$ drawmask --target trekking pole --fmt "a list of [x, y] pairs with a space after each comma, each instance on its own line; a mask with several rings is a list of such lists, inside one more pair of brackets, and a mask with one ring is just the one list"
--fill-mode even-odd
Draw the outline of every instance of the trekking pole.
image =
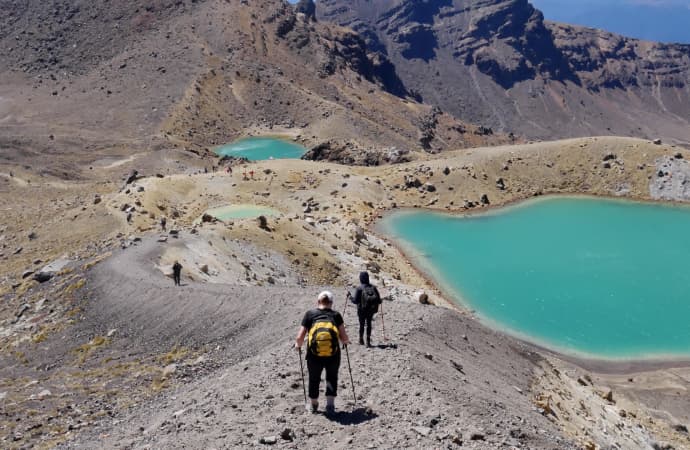
[[344, 344], [344, 346], [346, 353], [348, 365], [348, 368], [351, 381], [352, 393], [353, 391], [354, 406], [356, 406], [356, 396], [354, 384], [351, 367], [350, 362], [348, 346]]
[[299, 354], [300, 367], [302, 383], [304, 395], [304, 399], [306, 405], [307, 403], [307, 397], [305, 384], [303, 367], [302, 356], [302, 351], [301, 347], [298, 348]]
[[386, 334], [385, 327], [384, 317], [383, 306], [383, 302], [381, 302], [380, 306], [381, 314], [381, 318], [383, 337], [384, 341], [388, 342], [390, 340], [389, 339]]
[[346, 294], [345, 305], [343, 311], [343, 317], [345, 317], [345, 315], [349, 301], [352, 298], [349, 289], [348, 289]]

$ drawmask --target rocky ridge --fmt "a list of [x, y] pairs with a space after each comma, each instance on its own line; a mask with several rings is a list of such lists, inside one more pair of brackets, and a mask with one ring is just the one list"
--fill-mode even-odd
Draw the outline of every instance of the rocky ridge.
[[627, 38], [603, 31], [549, 22], [525, 0], [448, 0], [429, 2], [414, 0], [385, 0], [374, 3], [365, 1], [323, 0], [317, 3], [317, 14], [320, 19], [351, 27], [364, 36], [369, 46], [388, 56], [395, 65], [402, 80], [411, 92], [466, 121], [533, 138], [557, 138], [588, 135], [620, 135], [650, 138], [660, 136], [686, 143], [690, 142], [688, 133], [690, 66], [690, 46], [652, 43]]

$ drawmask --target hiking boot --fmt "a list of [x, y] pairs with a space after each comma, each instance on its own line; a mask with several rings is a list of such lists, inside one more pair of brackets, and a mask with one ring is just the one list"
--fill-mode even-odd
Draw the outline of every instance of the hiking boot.
[[364, 345], [364, 341], [362, 337], [359, 338], [359, 343], [360, 345]]
[[325, 412], [326, 416], [331, 416], [335, 415], [336, 411], [335, 410], [335, 406], [333, 405], [326, 405]]
[[367, 344], [366, 344], [368, 348], [371, 348], [372, 347], [371, 340], [369, 339], [367, 339]]
[[316, 414], [318, 411], [318, 405], [316, 404], [307, 403], [306, 406], [307, 413], [308, 412], [314, 414]]

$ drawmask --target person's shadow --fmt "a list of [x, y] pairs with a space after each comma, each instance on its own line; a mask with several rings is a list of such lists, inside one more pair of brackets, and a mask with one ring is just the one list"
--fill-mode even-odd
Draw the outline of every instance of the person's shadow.
[[376, 348], [381, 349], [397, 349], [397, 344], [391, 343], [386, 343], [382, 344], [379, 344], [375, 346]]
[[360, 407], [349, 411], [338, 411], [329, 417], [327, 418], [342, 425], [355, 425], [363, 423], [376, 418], [379, 416], [369, 408], [364, 407]]

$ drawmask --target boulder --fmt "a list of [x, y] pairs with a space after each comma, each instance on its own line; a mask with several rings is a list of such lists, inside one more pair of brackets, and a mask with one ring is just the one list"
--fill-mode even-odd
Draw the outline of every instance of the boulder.
[[67, 267], [72, 261], [66, 258], [62, 258], [53, 261], [47, 265], [42, 268], [34, 274], [34, 279], [39, 282], [42, 283], [47, 281], [54, 277], [55, 275]]
[[680, 432], [687, 434], [688, 434], [688, 429], [686, 425], [681, 424], [677, 424], [672, 427], [675, 431]]
[[483, 194], [480, 199], [480, 202], [484, 205], [489, 205], [490, 203], [489, 199], [487, 194]]
[[43, 283], [49, 281], [54, 275], [53, 273], [39, 272], [34, 274], [33, 279], [39, 282], [39, 283]]
[[481, 441], [485, 440], [485, 433], [479, 430], [475, 430], [468, 433], [469, 440], [474, 441], [483, 440]]
[[362, 227], [358, 226], [356, 226], [354, 232], [353, 231], [354, 237], [356, 242], [364, 241], [367, 240], [367, 236], [365, 231]]
[[23, 315], [24, 313], [30, 309], [30, 307], [28, 304], [24, 304], [16, 314], [16, 319], [20, 319]]
[[425, 292], [421, 291], [418, 291], [413, 294], [415, 299], [418, 303], [427, 305], [430, 304], [428, 296]]
[[285, 428], [281, 433], [281, 438], [284, 440], [289, 441], [293, 441], [295, 436], [295, 434], [292, 429], [288, 428]]
[[434, 192], [436, 191], [436, 187], [432, 183], [428, 182], [423, 185], [424, 190], [425, 190], [428, 192]]
[[277, 443], [277, 438], [274, 436], [266, 436], [268, 437], [263, 437], [258, 441], [262, 444], [269, 445], [273, 445]]
[[662, 144], [662, 140], [660, 139], [655, 139], [654, 141], [653, 139], [653, 144], [657, 145], [661, 145]]
[[496, 181], [496, 187], [500, 190], [505, 190], [505, 182], [503, 178], [498, 178]]
[[137, 170], [132, 170], [128, 177], [126, 178], [125, 185], [131, 184], [139, 178], [139, 174]]
[[423, 185], [422, 184], [420, 180], [413, 176], [409, 175], [405, 175], [404, 180], [404, 186], [409, 189], [410, 188], [418, 188]]
[[34, 272], [33, 270], [27, 270], [23, 272], [21, 276], [22, 279], [25, 279], [35, 273]]
[[204, 213], [202, 216], [202, 223], [207, 223], [212, 222], [216, 219], [213, 216], [207, 213]]
[[267, 219], [265, 216], [261, 215], [257, 218], [257, 223], [259, 228], [266, 231], [270, 231], [270, 230], [267, 223]]
[[599, 393], [600, 396], [605, 400], [612, 403], [614, 402], [612, 390], [609, 389], [609, 390], [602, 392]]

